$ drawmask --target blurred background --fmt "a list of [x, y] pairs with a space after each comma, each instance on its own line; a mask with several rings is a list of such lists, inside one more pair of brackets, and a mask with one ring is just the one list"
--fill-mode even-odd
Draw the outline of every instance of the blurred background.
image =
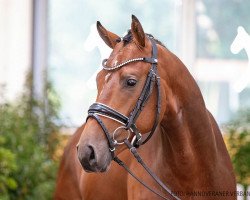
[[[207, 108], [211, 111], [221, 128], [232, 160], [239, 185], [238, 190], [246, 190], [250, 182], [250, 34], [250, 1], [246, 0], [144, 0], [91, 1], [83, 0], [0, 0], [0, 174], [0, 199], [51, 199], [59, 160], [66, 142], [75, 129], [84, 123], [89, 105], [95, 100], [96, 92], [94, 78], [102, 59], [108, 57], [110, 50], [99, 38], [95, 28], [95, 23], [99, 20], [108, 29], [122, 37], [130, 27], [131, 14], [136, 14], [143, 26], [145, 32], [150, 33], [160, 40], [183, 61], [198, 83], [204, 97]], [[239, 199], [245, 198], [239, 195]]]

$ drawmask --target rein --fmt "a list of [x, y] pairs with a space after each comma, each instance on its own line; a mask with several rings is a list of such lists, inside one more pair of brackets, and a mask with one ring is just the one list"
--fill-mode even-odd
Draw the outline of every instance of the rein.
[[[147, 166], [143, 161], [136, 149], [140, 146], [146, 143], [152, 136], [158, 124], [161, 106], [160, 82], [160, 78], [158, 74], [157, 67], [157, 54], [158, 52], [156, 44], [153, 38], [149, 37], [152, 45], [152, 57], [148, 57], [134, 58], [112, 67], [106, 67], [107, 58], [103, 60], [103, 69], [109, 71], [116, 70], [130, 63], [135, 62], [144, 62], [151, 63], [151, 67], [149, 71], [143, 88], [134, 108], [128, 117], [108, 106], [104, 104], [97, 102], [93, 103], [88, 110], [88, 114], [87, 119], [92, 118], [96, 120], [101, 127], [107, 139], [109, 147], [113, 160], [121, 166], [132, 176], [139, 182], [149, 190], [163, 199], [168, 199], [158, 192], [154, 190], [136, 176], [131, 171], [124, 162], [119, 159], [114, 153], [117, 145], [125, 144], [136, 159], [156, 182], [160, 186], [175, 199], [180, 200], [177, 196], [174, 195], [171, 191]], [[154, 123], [152, 128], [149, 134], [146, 139], [142, 142], [142, 137], [140, 132], [136, 126], [136, 121], [149, 98], [152, 92], [155, 84], [157, 88], [157, 96], [156, 115]], [[117, 122], [121, 124], [113, 133], [111, 137], [105, 125], [101, 120], [100, 116], [108, 118]], [[122, 141], [119, 141], [114, 138], [119, 129], [125, 129], [128, 133], [127, 138]], [[130, 132], [134, 134], [133, 138], [131, 142], [129, 142]]]

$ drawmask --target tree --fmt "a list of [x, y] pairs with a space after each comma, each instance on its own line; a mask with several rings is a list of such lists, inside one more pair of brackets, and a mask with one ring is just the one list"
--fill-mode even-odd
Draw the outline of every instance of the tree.
[[246, 187], [248, 185], [250, 185], [250, 109], [246, 109], [244, 110], [240, 110], [234, 119], [229, 123], [227, 125], [224, 130], [229, 134], [227, 135], [226, 136], [226, 141], [227, 145], [233, 164], [236, 176], [237, 182], [242, 184]]
[[[29, 77], [24, 91], [18, 99], [14, 102], [8, 102], [6, 101], [0, 105], [0, 146], [0, 195], [0, 199], [9, 200], [19, 200], [26, 199], [24, 200], [34, 199], [43, 200], [51, 199], [54, 188], [56, 174], [58, 162], [54, 155], [58, 145], [58, 135], [59, 127], [56, 123], [58, 119], [59, 102], [56, 94], [50, 84], [47, 85], [47, 92], [48, 102], [45, 111], [45, 106], [40, 102], [36, 100], [31, 96]], [[45, 121], [42, 128], [40, 122], [40, 118], [37, 111], [39, 109], [45, 113]]]

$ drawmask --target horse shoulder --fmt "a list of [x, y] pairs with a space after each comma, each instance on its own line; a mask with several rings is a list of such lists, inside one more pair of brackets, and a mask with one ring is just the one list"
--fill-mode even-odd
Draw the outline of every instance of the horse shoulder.
[[218, 166], [218, 170], [217, 179], [221, 178], [221, 182], [223, 183], [225, 179], [226, 178], [228, 179], [227, 184], [225, 184], [223, 185], [229, 187], [229, 190], [232, 191], [236, 190], [236, 182], [233, 169], [231, 162], [230, 157], [227, 150], [222, 134], [214, 118], [210, 112], [208, 111], [209, 116], [213, 131], [215, 139], [216, 139], [216, 144], [218, 155], [218, 162], [216, 163]]

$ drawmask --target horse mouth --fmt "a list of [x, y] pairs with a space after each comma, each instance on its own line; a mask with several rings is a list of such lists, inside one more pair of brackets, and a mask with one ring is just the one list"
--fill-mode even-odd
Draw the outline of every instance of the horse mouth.
[[105, 167], [94, 166], [90, 166], [87, 164], [88, 165], [84, 164], [85, 165], [81, 164], [84, 171], [88, 173], [102, 173], [106, 172], [110, 169], [110, 165], [104, 166]]

